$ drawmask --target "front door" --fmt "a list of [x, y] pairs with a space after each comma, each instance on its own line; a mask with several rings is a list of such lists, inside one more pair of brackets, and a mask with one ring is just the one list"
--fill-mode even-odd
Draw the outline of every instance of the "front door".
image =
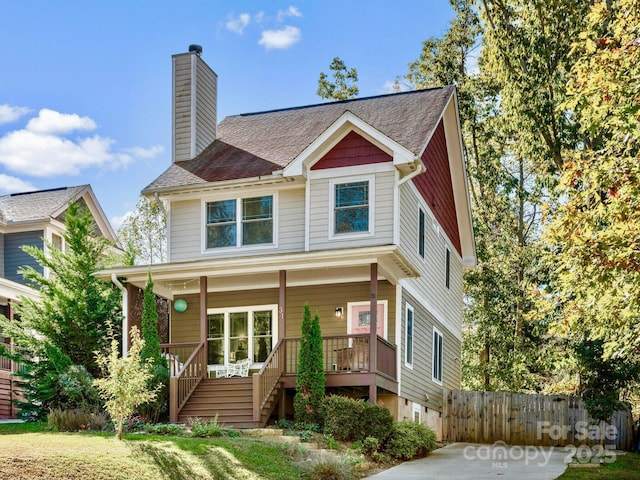
[[[368, 334], [370, 331], [370, 302], [349, 302], [347, 305], [348, 314], [347, 323], [348, 325], [347, 334]], [[377, 310], [377, 335], [387, 340], [387, 316], [388, 304], [387, 300], [378, 301]]]

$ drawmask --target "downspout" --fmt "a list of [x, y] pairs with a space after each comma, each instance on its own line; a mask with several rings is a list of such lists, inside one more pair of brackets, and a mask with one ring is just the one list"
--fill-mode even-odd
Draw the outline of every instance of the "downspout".
[[398, 183], [398, 187], [399, 187], [408, 181], [412, 179], [426, 170], [419, 159], [415, 159], [417, 160], [413, 163], [417, 163], [417, 167], [415, 171], [412, 172], [400, 179]]
[[122, 312], [123, 316], [122, 325], [122, 353], [124, 357], [128, 351], [128, 295], [127, 290], [124, 286], [118, 279], [115, 273], [112, 273], [111, 278], [112, 282], [119, 288], [122, 293]]
[[153, 196], [157, 203], [158, 202], [159, 204], [161, 209], [166, 217], [167, 215], [167, 211], [165, 207], [163, 202], [159, 199], [159, 194], [158, 192], [154, 192]]

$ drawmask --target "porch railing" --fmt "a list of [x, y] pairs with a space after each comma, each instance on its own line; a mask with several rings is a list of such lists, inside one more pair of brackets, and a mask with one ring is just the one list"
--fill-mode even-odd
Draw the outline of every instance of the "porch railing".
[[[169, 414], [171, 422], [177, 422], [179, 413], [197, 386], [207, 373], [207, 361], [204, 341], [193, 347], [188, 344], [176, 344], [169, 346], [166, 345], [162, 346], [164, 355], [168, 358], [171, 373], [170, 382]], [[191, 347], [193, 352], [189, 355], [184, 363], [180, 363], [180, 348], [184, 348], [184, 353], [188, 352]], [[169, 350], [164, 354], [165, 346]]]
[[17, 346], [10, 343], [2, 342], [1, 341], [0, 346], [4, 348], [7, 353], [14, 356], [13, 359], [2, 356], [0, 356], [0, 371], [5, 371], [13, 373], [20, 371], [24, 371], [24, 363], [16, 360], [16, 356], [21, 350], [21, 348]]
[[184, 342], [186, 343], [162, 344], [160, 345], [161, 353], [167, 360], [170, 371], [170, 376], [176, 376], [181, 367], [200, 344], [199, 342]]
[[[369, 363], [369, 334], [352, 334], [352, 335], [328, 336], [322, 338], [324, 368], [325, 372], [367, 372], [371, 371], [384, 374], [393, 379], [396, 379], [396, 346], [377, 336], [376, 346], [377, 350], [377, 365], [371, 370]], [[297, 361], [300, 348], [300, 338], [287, 338], [284, 345], [285, 355], [285, 375], [293, 375], [297, 374]]]
[[284, 340], [280, 339], [264, 363], [259, 372], [253, 375], [253, 421], [260, 422], [264, 408], [279, 383], [284, 371], [284, 355], [285, 351], [283, 347]]
[[397, 373], [396, 350], [396, 346], [379, 336], [377, 336], [377, 372], [384, 374], [393, 379], [397, 379]]

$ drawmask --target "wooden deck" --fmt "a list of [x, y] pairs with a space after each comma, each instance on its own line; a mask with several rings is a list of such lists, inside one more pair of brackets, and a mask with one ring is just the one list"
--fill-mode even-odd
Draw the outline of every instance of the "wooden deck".
[[[282, 413], [285, 389], [294, 389], [296, 385], [298, 356], [300, 345], [300, 338], [287, 338], [278, 342], [260, 370], [249, 377], [208, 379], [203, 344], [163, 345], [163, 353], [171, 359], [178, 357], [188, 359], [184, 364], [171, 362], [170, 403], [170, 421], [185, 422], [190, 418], [198, 417], [208, 419], [218, 416], [218, 421], [227, 425], [242, 428], [263, 427], [279, 403]], [[343, 335], [323, 338], [323, 343], [326, 384], [328, 388], [354, 387], [384, 390], [396, 394], [398, 390], [396, 370], [396, 347], [378, 336], [376, 344], [375, 369], [370, 364], [369, 335]]]

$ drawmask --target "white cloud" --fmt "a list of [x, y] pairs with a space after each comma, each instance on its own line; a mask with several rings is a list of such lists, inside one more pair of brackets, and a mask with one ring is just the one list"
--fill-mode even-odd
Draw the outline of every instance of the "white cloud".
[[301, 36], [301, 32], [299, 28], [291, 26], [285, 26], [284, 28], [277, 30], [266, 30], [262, 32], [262, 36], [258, 43], [268, 49], [287, 49], [300, 40]]
[[134, 147], [126, 149], [125, 151], [130, 154], [136, 157], [143, 158], [152, 158], [164, 152], [164, 147], [160, 145], [156, 145], [148, 148], [140, 147]]
[[133, 211], [129, 211], [124, 214], [119, 216], [118, 215], [111, 217], [110, 222], [110, 223], [113, 228], [113, 229], [117, 231], [128, 217], [134, 214], [134, 212]]
[[74, 141], [59, 136], [34, 132], [27, 130], [21, 130], [8, 133], [0, 139], [0, 164], [4, 166], [11, 171], [37, 177], [51, 177], [65, 175], [78, 175], [83, 168], [94, 167], [111, 168], [121, 166], [131, 161], [132, 157], [124, 153], [114, 153], [111, 149], [114, 140], [96, 135]]
[[[162, 153], [165, 149], [159, 145], [146, 148], [137, 146], [117, 151], [113, 150], [114, 140], [97, 134], [89, 137], [66, 138], [63, 134], [79, 130], [93, 130], [98, 126], [90, 117], [82, 117], [76, 114], [66, 114], [43, 108], [37, 116], [29, 120], [25, 128], [9, 132], [0, 137], [0, 165], [13, 172], [34, 177], [50, 177], [79, 174], [83, 170], [89, 168], [99, 168], [105, 170], [111, 170], [124, 166], [137, 158], [152, 158]], [[30, 189], [30, 184], [8, 177], [0, 179], [0, 189], [10, 190], [2, 185], [14, 185], [11, 189], [15, 191], [24, 191]]]
[[8, 104], [0, 104], [0, 125], [2, 124], [14, 122], [31, 111], [28, 107], [12, 106]]
[[284, 21], [287, 17], [302, 17], [302, 14], [297, 7], [293, 6], [289, 6], [287, 10], [279, 10], [277, 16], [277, 20], [280, 22]]
[[38, 116], [29, 120], [26, 129], [31, 132], [45, 134], [59, 134], [68, 133], [77, 130], [94, 130], [97, 126], [95, 122], [89, 117], [81, 117], [76, 114], [65, 114], [45, 108], [40, 110]]
[[226, 24], [226, 28], [231, 31], [240, 34], [242, 34], [245, 28], [249, 25], [250, 21], [250, 15], [247, 13], [242, 13], [236, 17], [232, 17], [228, 20]]
[[28, 182], [18, 178], [4, 174], [0, 174], [0, 191], [7, 193], [11, 193], [33, 191], [38, 189], [35, 186]]

